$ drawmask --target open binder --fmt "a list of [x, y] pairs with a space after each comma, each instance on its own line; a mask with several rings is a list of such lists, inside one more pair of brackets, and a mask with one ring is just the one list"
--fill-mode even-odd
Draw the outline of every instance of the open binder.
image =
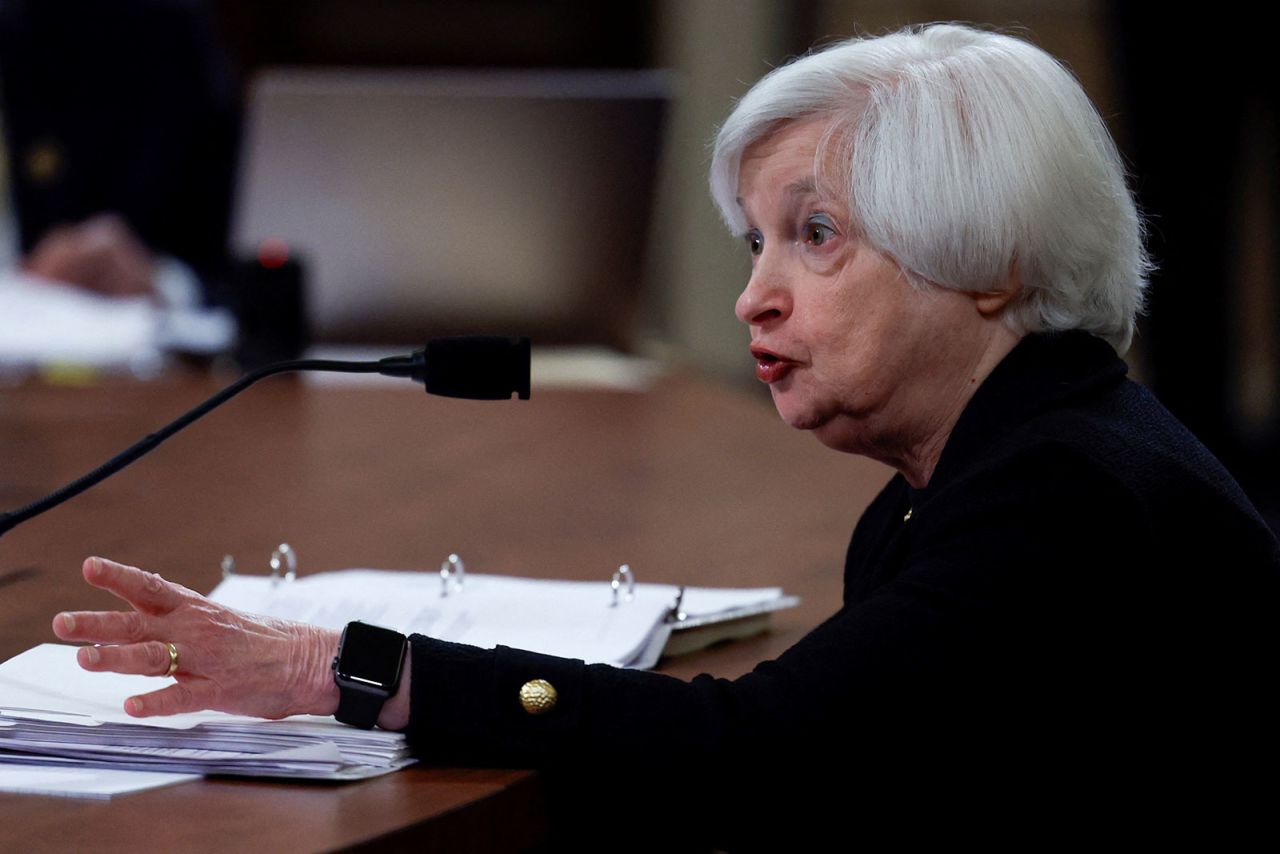
[[269, 575], [237, 574], [232, 559], [223, 558], [223, 580], [209, 598], [238, 609], [339, 629], [356, 619], [403, 631], [481, 647], [506, 646], [625, 667], [651, 668], [663, 654], [681, 654], [721, 640], [750, 636], [767, 628], [769, 613], [798, 603], [779, 588], [725, 589], [637, 583], [635, 573], [625, 563], [607, 580], [591, 582], [534, 579], [466, 572], [464, 562], [455, 554], [448, 556], [438, 573], [357, 569], [324, 572], [298, 577], [296, 553], [284, 543], [271, 556]]

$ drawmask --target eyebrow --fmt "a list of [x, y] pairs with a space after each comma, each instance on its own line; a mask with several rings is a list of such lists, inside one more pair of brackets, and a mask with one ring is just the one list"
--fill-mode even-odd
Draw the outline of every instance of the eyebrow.
[[819, 195], [819, 191], [816, 179], [811, 176], [800, 181], [792, 183], [786, 188], [786, 192], [791, 196], [810, 195]]
[[[790, 184], [784, 189], [784, 193], [792, 198], [809, 195], [821, 195], [816, 181], [812, 176]], [[739, 195], [735, 200], [740, 208], [744, 208], [744, 199]]]

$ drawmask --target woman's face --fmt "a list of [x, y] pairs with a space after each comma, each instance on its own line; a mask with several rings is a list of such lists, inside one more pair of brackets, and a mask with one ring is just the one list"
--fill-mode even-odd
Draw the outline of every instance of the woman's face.
[[941, 429], [943, 440], [972, 390], [964, 389], [976, 365], [967, 342], [981, 320], [970, 295], [933, 286], [913, 287], [896, 264], [854, 235], [848, 205], [815, 179], [815, 152], [827, 125], [821, 118], [789, 123], [745, 150], [739, 174], [740, 203], [746, 216], [753, 271], [736, 307], [737, 316], [750, 327], [758, 378], [769, 385], [778, 412], [791, 426], [813, 431], [827, 446], [870, 456], [898, 466]]

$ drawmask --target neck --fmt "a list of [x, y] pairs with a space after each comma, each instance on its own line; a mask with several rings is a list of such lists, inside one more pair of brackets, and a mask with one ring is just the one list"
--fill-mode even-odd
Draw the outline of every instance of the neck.
[[932, 417], [920, 427], [913, 439], [904, 443], [900, 452], [881, 460], [897, 469], [913, 488], [921, 489], [927, 487], [953, 429], [975, 393], [995, 368], [1017, 345], [1023, 336], [998, 323], [983, 346], [975, 351], [971, 359], [958, 365], [958, 370], [952, 374], [941, 395], [935, 391], [930, 392]]

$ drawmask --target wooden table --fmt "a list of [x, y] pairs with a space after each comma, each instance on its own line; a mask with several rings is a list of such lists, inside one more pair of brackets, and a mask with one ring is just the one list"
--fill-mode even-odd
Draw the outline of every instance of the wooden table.
[[[647, 393], [536, 390], [530, 402], [484, 403], [428, 398], [410, 384], [353, 386], [286, 378], [268, 380], [165, 444], [157, 452], [99, 486], [0, 538], [0, 658], [54, 639], [48, 623], [58, 610], [114, 607], [112, 598], [83, 584], [78, 569], [85, 555], [98, 554], [152, 569], [199, 591], [215, 586], [223, 554], [234, 554], [242, 571], [263, 571], [272, 548], [287, 540], [299, 554], [301, 573], [358, 566], [424, 570], [456, 550], [472, 571], [572, 578], [608, 578], [620, 562], [630, 562], [640, 581], [745, 586], [781, 585], [804, 598], [800, 607], [775, 615], [770, 634], [664, 662], [660, 669], [685, 678], [704, 671], [731, 678], [783, 650], [838, 607], [843, 553], [852, 525], [889, 473], [878, 464], [832, 452], [780, 423], [767, 398], [677, 375]], [[528, 771], [415, 768], [372, 781], [341, 785], [208, 780], [102, 802], [0, 794], [0, 850], [312, 850], [395, 844], [454, 850], [520, 850], [536, 844], [549, 830], [537, 774]], [[204, 377], [180, 376], [145, 384], [113, 380], [80, 390], [27, 385], [0, 391], [0, 508], [10, 509], [46, 494], [213, 392], [218, 384]]]

